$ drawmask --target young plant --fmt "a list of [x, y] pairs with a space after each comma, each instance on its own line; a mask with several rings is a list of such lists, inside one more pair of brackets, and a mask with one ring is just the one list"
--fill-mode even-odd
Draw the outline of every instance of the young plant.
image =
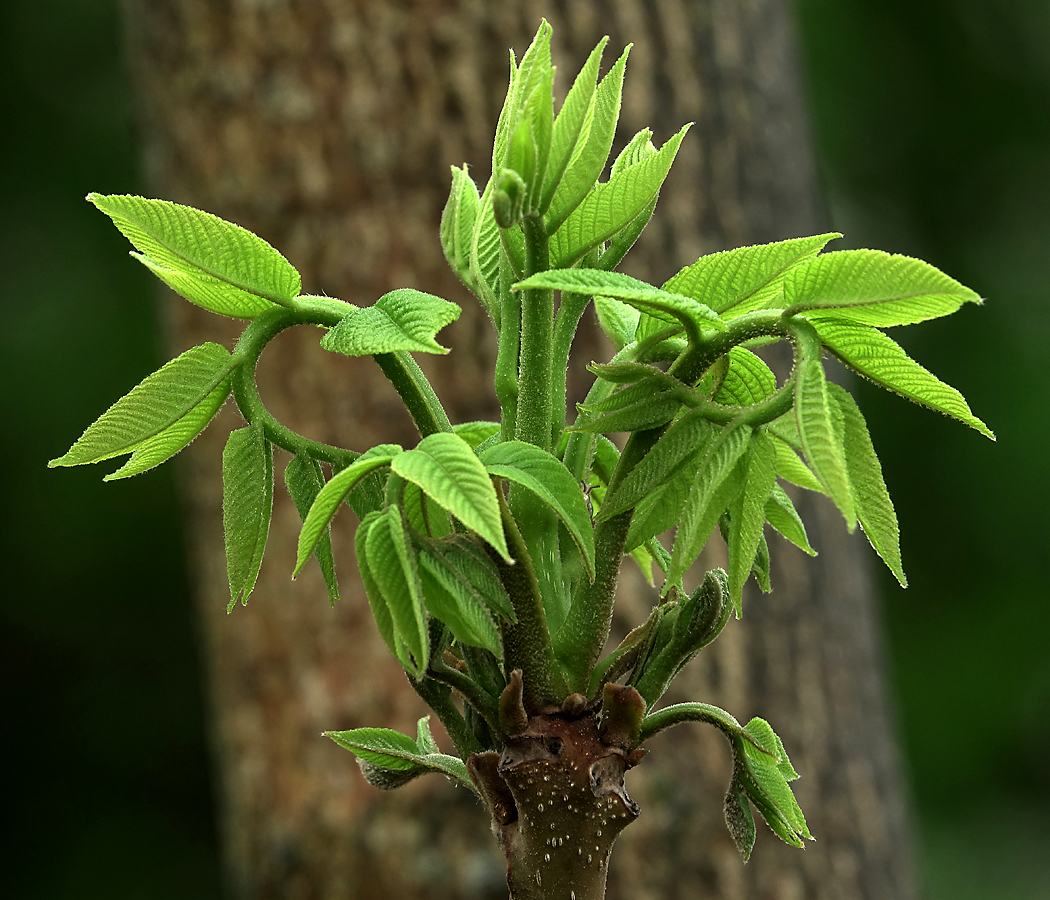
[[[370, 784], [394, 789], [429, 771], [449, 775], [481, 798], [506, 856], [511, 898], [602, 898], [613, 841], [640, 812], [625, 790], [624, 773], [642, 760], [647, 739], [685, 721], [712, 724], [727, 737], [734, 764], [723, 807], [730, 834], [746, 862], [755, 841], [754, 806], [780, 839], [799, 848], [811, 835], [788, 783], [797, 777], [779, 738], [760, 717], [742, 725], [729, 713], [701, 701], [658, 707], [673, 677], [741, 611], [742, 588], [750, 576], [770, 590], [766, 523], [809, 555], [814, 553], [784, 482], [829, 496], [852, 531], [856, 523], [903, 586], [896, 519], [863, 417], [849, 392], [826, 379], [821, 357], [828, 353], [871, 381], [992, 435], [959, 394], [909, 358], [882, 329], [950, 314], [979, 296], [925, 262], [872, 250], [822, 252], [835, 233], [705, 255], [657, 287], [614, 271], [652, 216], [657, 198], [688, 125], [657, 149], [647, 128], [630, 140], [601, 180], [614, 139], [628, 49], [599, 81], [603, 41], [593, 50], [555, 116], [549, 26], [544, 22], [520, 63], [511, 58], [510, 89], [496, 130], [491, 175], [480, 194], [466, 168], [452, 170], [452, 191], [439, 228], [447, 261], [486, 310], [499, 337], [494, 379], [501, 420], [452, 424], [411, 353], [447, 353], [435, 336], [461, 312], [452, 302], [412, 289], [394, 290], [363, 309], [329, 297], [303, 295], [297, 270], [261, 238], [205, 212], [142, 197], [89, 195], [136, 247], [135, 257], [184, 298], [216, 313], [249, 320], [232, 353], [214, 342], [192, 348], [143, 381], [92, 424], [55, 466], [79, 465], [131, 454], [107, 480], [134, 476], [169, 459], [204, 429], [231, 393], [247, 424], [230, 435], [223, 456], [224, 525], [232, 608], [252, 592], [264, 553], [274, 488], [273, 446], [293, 454], [283, 480], [303, 519], [295, 573], [316, 558], [333, 602], [339, 597], [328, 525], [346, 501], [357, 513], [356, 558], [379, 633], [448, 733], [455, 752], [442, 753], [423, 718], [414, 737], [380, 727], [328, 733], [353, 753]], [[274, 419], [259, 398], [253, 374], [262, 349], [282, 330], [305, 323], [323, 327], [322, 348], [345, 355], [371, 355], [401, 396], [421, 435], [415, 448], [383, 443], [361, 454], [302, 437]], [[596, 376], [584, 403], [566, 421], [566, 368], [576, 328], [591, 303], [616, 355], [589, 370]], [[656, 590], [649, 616], [606, 653], [621, 562], [626, 555], [637, 561]], [[728, 564], [687, 585], [692, 566], [716, 530], [728, 545]], [[781, 383], [755, 350], [778, 341], [790, 345], [795, 365]]]

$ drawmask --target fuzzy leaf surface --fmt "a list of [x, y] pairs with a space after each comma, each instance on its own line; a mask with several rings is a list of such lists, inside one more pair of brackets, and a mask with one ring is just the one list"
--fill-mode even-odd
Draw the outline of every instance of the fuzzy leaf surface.
[[[322, 469], [316, 461], [308, 457], [296, 455], [285, 468], [284, 476], [286, 487], [304, 524], [318, 495], [325, 483]], [[326, 525], [314, 546], [313, 552], [318, 561], [329, 595], [332, 606], [339, 598], [339, 591], [335, 571], [330, 532], [330, 525]]]
[[830, 316], [846, 322], [883, 327], [911, 324], [954, 313], [966, 302], [981, 303], [979, 295], [929, 264], [910, 257], [873, 250], [847, 250], [823, 254], [794, 268], [784, 278], [785, 316], [803, 313], [813, 319]]
[[656, 153], [640, 162], [617, 173], [608, 182], [596, 184], [550, 238], [550, 255], [553, 268], [569, 268], [582, 259], [589, 252], [630, 224], [657, 194], [670, 169], [682, 140], [690, 126], [686, 125]]
[[895, 511], [884, 481], [879, 461], [875, 452], [865, 420], [851, 395], [838, 385], [829, 384], [829, 398], [839, 409], [843, 418], [843, 438], [845, 458], [854, 498], [857, 516], [867, 539], [903, 587], [908, 585], [902, 566], [899, 543], [899, 529]]
[[407, 772], [417, 769], [445, 774], [477, 794], [477, 789], [470, 779], [463, 761], [455, 757], [434, 752], [425, 752], [427, 748], [422, 748], [410, 737], [394, 730], [382, 728], [362, 728], [345, 731], [325, 732], [326, 736], [367, 762], [384, 769]]
[[239, 601], [245, 603], [257, 580], [265, 550], [272, 511], [273, 489], [273, 450], [259, 426], [251, 426], [231, 432], [224, 449], [222, 460], [223, 486], [223, 522], [228, 576], [231, 595], [228, 611]]
[[817, 555], [815, 550], [810, 546], [804, 525], [792, 501], [785, 491], [779, 485], [775, 484], [765, 505], [765, 518], [774, 529], [784, 537], [811, 556]]
[[298, 271], [270, 244], [243, 228], [211, 214], [178, 204], [128, 195], [103, 195], [92, 193], [86, 198], [108, 216], [141, 254], [138, 258], [187, 300], [221, 315], [250, 318], [276, 304], [287, 305], [300, 293], [301, 281]]
[[441, 579], [434, 570], [436, 565], [441, 574], [449, 574], [427, 554], [426, 545], [419, 547], [419, 578], [428, 611], [447, 626], [456, 640], [462, 644], [486, 649], [499, 659], [503, 656], [500, 632], [492, 616], [468, 584], [457, 578]]
[[776, 482], [776, 455], [773, 439], [759, 429], [752, 433], [744, 465], [744, 477], [741, 489], [730, 506], [732, 526], [728, 543], [729, 553], [729, 590], [737, 617], [741, 614], [742, 588], [752, 570], [766, 518], [765, 507]]
[[550, 506], [562, 521], [583, 555], [589, 578], [594, 581], [594, 536], [589, 514], [580, 486], [566, 468], [557, 458], [538, 447], [521, 441], [506, 441], [492, 446], [481, 455], [480, 459], [490, 474], [510, 480], [528, 489]]
[[727, 318], [732, 318], [764, 307], [783, 290], [783, 278], [791, 268], [819, 253], [830, 240], [842, 236], [836, 232], [766, 244], [743, 247], [702, 256], [694, 263], [682, 269], [662, 286], [664, 290], [692, 297]]
[[304, 521], [298, 540], [297, 561], [293, 576], [299, 573], [323, 536], [327, 534], [331, 520], [342, 503], [356, 486], [371, 472], [390, 463], [393, 458], [403, 452], [399, 444], [381, 444], [369, 449], [349, 466], [334, 475], [317, 494]]
[[[222, 392], [221, 387], [238, 362], [226, 349], [215, 343], [206, 343], [188, 350], [145, 379], [92, 423], [65, 455], [50, 462], [50, 467], [71, 466], [94, 463], [143, 448], [139, 461], [156, 458], [161, 447], [169, 447], [188, 434], [187, 438], [172, 453], [186, 444], [211, 420], [209, 415], [195, 432], [199, 420]], [[173, 428], [170, 443], [167, 438], [153, 443], [148, 448], [143, 444], [169, 430]], [[177, 425], [202, 403], [205, 407], [200, 416], [195, 416], [175, 429]], [[110, 477], [125, 477], [137, 472], [121, 470]]]
[[898, 344], [875, 327], [844, 322], [829, 318], [821, 318], [813, 322], [823, 344], [846, 365], [883, 387], [915, 402], [953, 417], [994, 440], [994, 435], [982, 421], [973, 415], [961, 392], [943, 382], [908, 356]]
[[448, 433], [436, 433], [421, 440], [415, 449], [403, 452], [391, 461], [392, 468], [398, 475], [416, 484], [439, 504], [492, 545], [505, 559], [510, 560], [503, 530], [498, 500], [488, 472], [465, 440], [457, 435]]
[[758, 403], [772, 395], [776, 389], [776, 380], [773, 373], [762, 359], [748, 349], [737, 346], [730, 350], [728, 356], [729, 364], [721, 385], [715, 397], [716, 402], [729, 405], [748, 406]]
[[436, 296], [412, 289], [402, 288], [385, 294], [371, 307], [355, 307], [325, 335], [320, 344], [324, 349], [352, 356], [411, 351], [445, 354], [449, 351], [436, 342], [435, 334], [460, 316], [461, 310], [457, 305]]

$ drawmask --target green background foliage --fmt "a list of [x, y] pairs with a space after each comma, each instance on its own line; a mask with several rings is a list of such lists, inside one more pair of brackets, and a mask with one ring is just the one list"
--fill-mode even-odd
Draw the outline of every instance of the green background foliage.
[[[908, 352], [963, 393], [999, 436], [998, 444], [872, 387], [859, 395], [898, 510], [910, 588], [901, 592], [880, 566], [899, 714], [923, 828], [923, 857], [933, 899], [1046, 897], [1050, 883], [1044, 852], [1050, 782], [1043, 763], [1050, 725], [1050, 620], [1038, 564], [1047, 550], [1040, 497], [1050, 496], [1048, 453], [1050, 226], [1050, 7], [1025, 0], [934, 0], [917, 6], [900, 0], [798, 0], [831, 225], [847, 235], [835, 248], [868, 246], [924, 258], [990, 299], [985, 307], [894, 334]], [[46, 465], [88, 421], [164, 360], [157, 345], [155, 293], [149, 273], [127, 262], [125, 240], [81, 199], [87, 191], [138, 192], [131, 101], [120, 68], [116, 0], [21, 0], [0, 6], [0, 82], [6, 114], [0, 189], [5, 327], [0, 332], [4, 522], [2, 560], [6, 577], [0, 633], [8, 772], [19, 773], [6, 790], [5, 892], [14, 897], [218, 897], [219, 887], [197, 659], [171, 468], [105, 487], [93, 469], [48, 471]]]

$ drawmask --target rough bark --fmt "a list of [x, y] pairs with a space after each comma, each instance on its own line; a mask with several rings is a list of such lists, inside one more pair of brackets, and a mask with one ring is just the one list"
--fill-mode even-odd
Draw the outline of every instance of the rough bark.
[[[660, 142], [690, 119], [698, 124], [681, 150], [650, 230], [628, 258], [631, 273], [663, 279], [705, 251], [821, 230], [787, 4], [784, 0], [505, 0], [126, 0], [130, 58], [141, 101], [146, 174], [153, 194], [208, 209], [263, 234], [301, 270], [306, 290], [366, 304], [393, 287], [413, 286], [463, 302], [464, 316], [447, 334], [455, 354], [428, 368], [456, 420], [494, 416], [490, 374], [495, 350], [483, 315], [444, 265], [436, 234], [451, 165], [468, 161], [484, 179], [494, 125], [506, 85], [506, 47], [522, 52], [542, 15], [552, 21], [562, 89], [603, 32], [615, 50], [632, 40], [620, 140], [651, 123]], [[248, 607], [226, 616], [219, 471], [223, 430], [237, 418], [230, 409], [181, 459], [211, 690], [228, 870], [238, 898], [505, 898], [502, 862], [482, 811], [467, 794], [428, 778], [388, 795], [367, 787], [347, 754], [319, 736], [320, 731], [379, 724], [409, 730], [422, 708], [377, 636], [352, 570], [349, 521], [337, 521], [335, 538], [345, 597], [330, 610], [317, 571], [289, 582], [299, 518], [288, 499], [278, 496], [263, 575]], [[719, 735], [684, 727], [653, 741], [653, 754], [629, 778], [643, 815], [623, 836], [611, 863], [610, 898], [909, 898], [912, 894], [901, 788], [884, 693], [877, 623], [867, 573], [869, 553], [825, 504], [803, 504], [820, 557], [812, 562], [786, 545], [773, 545], [773, 595], [746, 597], [745, 614], [679, 681], [674, 699], [701, 699], [726, 707], [741, 719], [763, 714], [781, 735], [803, 777], [797, 792], [818, 842], [801, 854], [762, 831], [751, 864], [743, 868], [720, 819], [730, 759]], [[380, 440], [415, 441], [407, 418], [371, 361], [339, 359], [316, 348], [316, 332], [283, 334], [262, 358], [263, 396], [286, 423], [311, 436], [360, 450]], [[181, 303], [170, 305], [170, 343], [175, 350], [206, 339], [233, 339], [237, 327]], [[620, 607], [624, 622], [642, 619], [649, 597], [629, 584]], [[583, 362], [600, 353], [592, 327], [578, 342]]]

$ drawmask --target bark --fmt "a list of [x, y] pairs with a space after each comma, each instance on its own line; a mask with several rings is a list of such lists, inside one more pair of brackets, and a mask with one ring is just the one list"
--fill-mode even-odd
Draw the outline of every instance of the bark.
[[[632, 274], [663, 279], [705, 251], [822, 231], [790, 26], [790, 6], [783, 0], [555, 0], [551, 2], [455, 0], [125, 0], [131, 65], [141, 101], [145, 166], [153, 194], [207, 209], [263, 234], [302, 271], [305, 289], [366, 305], [393, 287], [414, 286], [462, 302], [465, 314], [445, 335], [455, 354], [427, 367], [454, 420], [493, 417], [493, 343], [484, 315], [445, 267], [436, 235], [452, 164], [469, 162], [483, 181], [506, 80], [506, 47], [522, 52], [543, 14], [552, 21], [561, 91], [602, 33], [612, 35], [610, 55], [633, 40], [619, 141], [651, 123], [660, 142], [690, 119], [698, 124], [682, 148], [650, 229], [628, 259]], [[329, 609], [318, 571], [289, 582], [299, 521], [290, 501], [278, 495], [262, 578], [248, 606], [226, 617], [220, 486], [221, 445], [237, 414], [229, 409], [180, 459], [209, 675], [228, 871], [237, 898], [473, 898], [506, 896], [503, 865], [482, 811], [469, 795], [430, 778], [383, 795], [366, 785], [347, 754], [318, 735], [323, 730], [378, 724], [410, 731], [423, 709], [377, 636], [353, 570], [348, 516], [335, 525], [344, 597]], [[611, 859], [610, 898], [909, 898], [912, 894], [901, 786], [884, 691], [877, 622], [867, 571], [870, 554], [824, 503], [802, 504], [820, 558], [813, 562], [786, 545], [773, 545], [773, 596], [747, 596], [745, 617], [688, 668], [672, 699], [704, 699], [744, 718], [763, 714], [781, 735], [802, 778], [797, 792], [818, 842], [803, 853], [782, 846], [763, 829], [750, 864], [743, 868], [725, 830], [721, 810], [731, 762], [719, 735], [683, 728], [658, 738], [629, 785], [644, 810]], [[260, 365], [263, 396], [279, 417], [306, 435], [361, 450], [380, 440], [414, 443], [410, 422], [371, 360], [341, 359], [317, 349], [317, 333], [302, 328], [278, 338]], [[166, 306], [173, 351], [207, 339], [232, 341], [239, 327], [179, 302]], [[616, 622], [640, 621], [652, 599], [628, 580]], [[590, 326], [578, 341], [581, 364], [603, 353]]]

